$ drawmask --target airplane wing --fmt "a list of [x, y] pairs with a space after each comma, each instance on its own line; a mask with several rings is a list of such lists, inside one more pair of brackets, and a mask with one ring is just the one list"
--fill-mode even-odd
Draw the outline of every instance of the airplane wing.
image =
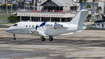
[[62, 35], [66, 35], [73, 34], [73, 32], [69, 32], [71, 33], [60, 34]]
[[74, 33], [72, 31], [71, 33], [67, 33], [59, 35], [54, 35], [54, 37], [65, 35], [69, 35]]
[[33, 31], [29, 32], [33, 35], [36, 35], [47, 36], [44, 32], [38, 31]]

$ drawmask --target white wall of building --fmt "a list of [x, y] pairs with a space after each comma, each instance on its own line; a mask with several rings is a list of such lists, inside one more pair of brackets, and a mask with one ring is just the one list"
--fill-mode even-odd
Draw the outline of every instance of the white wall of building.
[[105, 5], [104, 7], [104, 2], [98, 2], [98, 6], [101, 6], [102, 7], [102, 11], [100, 11], [100, 13], [104, 13], [105, 8], [104, 10]]

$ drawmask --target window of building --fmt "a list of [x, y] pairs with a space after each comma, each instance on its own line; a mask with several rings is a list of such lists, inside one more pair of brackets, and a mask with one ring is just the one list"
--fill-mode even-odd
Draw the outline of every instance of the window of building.
[[32, 17], [32, 21], [40, 21], [40, 17]]
[[31, 27], [31, 25], [28, 26]]
[[70, 22], [72, 18], [63, 18], [62, 17], [61, 22]]
[[42, 17], [42, 22], [46, 22], [50, 21], [50, 17]]
[[60, 22], [60, 18], [51, 18], [51, 21], [54, 22]]
[[25, 21], [29, 21], [30, 19], [30, 17], [22, 17], [22, 20]]

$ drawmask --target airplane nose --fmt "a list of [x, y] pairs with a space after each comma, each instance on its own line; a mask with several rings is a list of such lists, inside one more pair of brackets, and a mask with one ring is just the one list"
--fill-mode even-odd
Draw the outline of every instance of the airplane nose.
[[9, 27], [6, 31], [6, 32], [10, 32], [10, 28]]

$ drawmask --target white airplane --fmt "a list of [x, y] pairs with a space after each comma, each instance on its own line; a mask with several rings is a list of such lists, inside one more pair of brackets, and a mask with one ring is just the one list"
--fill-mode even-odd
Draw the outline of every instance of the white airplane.
[[83, 9], [82, 10], [78, 12], [76, 16], [71, 20], [72, 21], [68, 23], [62, 22], [57, 22], [59, 23], [53, 22], [19, 22], [15, 24], [6, 30], [6, 32], [12, 33], [14, 37], [14, 41], [15, 39], [16, 41], [15, 34], [27, 34], [36, 35], [40, 36], [42, 41], [45, 41], [45, 38], [43, 37], [49, 37], [49, 41], [53, 41], [53, 37], [56, 36], [64, 35], [73, 34], [73, 32], [78, 32], [84, 29], [86, 29], [86, 28], [83, 24], [85, 20], [88, 15], [89, 12], [87, 11], [89, 10]]

